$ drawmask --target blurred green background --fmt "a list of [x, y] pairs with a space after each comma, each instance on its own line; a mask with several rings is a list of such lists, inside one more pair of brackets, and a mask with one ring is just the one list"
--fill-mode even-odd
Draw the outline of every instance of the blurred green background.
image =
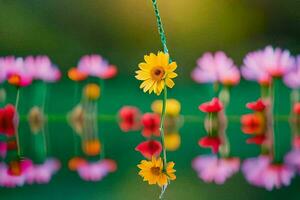
[[[60, 159], [64, 166], [48, 185], [35, 185], [12, 189], [0, 189], [0, 199], [65, 199], [114, 200], [157, 199], [160, 191], [158, 187], [146, 185], [137, 174], [136, 164], [143, 158], [133, 149], [143, 138], [138, 132], [128, 133], [121, 133], [114, 117], [122, 105], [137, 105], [143, 112], [150, 111], [150, 103], [158, 97], [144, 94], [138, 88], [139, 82], [134, 79], [134, 72], [146, 53], [159, 51], [161, 47], [152, 6], [150, 0], [0, 0], [0, 56], [13, 55], [20, 56], [46, 54], [64, 71], [76, 65], [82, 55], [92, 53], [100, 54], [119, 67], [119, 75], [115, 79], [106, 81], [105, 90], [100, 102], [99, 111], [102, 116], [109, 116], [99, 120], [99, 131], [106, 135], [106, 155], [117, 161], [119, 167], [117, 172], [110, 175], [100, 182], [90, 183], [81, 181], [77, 174], [69, 171], [66, 166], [68, 159], [73, 156], [72, 130], [66, 122], [65, 115], [74, 105], [74, 84], [65, 78], [58, 83], [51, 85], [48, 109], [49, 116], [55, 116], [49, 122], [50, 144], [50, 154]], [[249, 185], [240, 173], [234, 176], [223, 185], [206, 184], [198, 179], [190, 164], [195, 156], [209, 151], [200, 149], [197, 144], [198, 139], [205, 134], [202, 123], [203, 115], [197, 109], [198, 105], [211, 98], [211, 86], [194, 84], [189, 75], [195, 64], [195, 60], [206, 51], [223, 50], [240, 65], [243, 57], [247, 52], [270, 44], [290, 49], [293, 54], [300, 52], [299, 38], [300, 30], [300, 1], [290, 0], [185, 0], [158, 0], [171, 55], [179, 64], [178, 72], [180, 76], [176, 79], [176, 87], [169, 92], [170, 97], [178, 99], [182, 105], [182, 114], [186, 116], [185, 126], [180, 130], [182, 143], [178, 151], [168, 153], [168, 159], [176, 161], [177, 180], [171, 184], [165, 195], [166, 199], [222, 199], [226, 200], [239, 199], [297, 199], [300, 186], [300, 177], [294, 179], [291, 186], [270, 192]], [[260, 150], [254, 146], [244, 144], [246, 136], [240, 132], [239, 116], [246, 112], [245, 103], [256, 99], [259, 95], [259, 88], [255, 83], [243, 82], [232, 90], [231, 103], [229, 107], [230, 123], [228, 130], [229, 137], [232, 142], [232, 155], [244, 158], [257, 155]], [[281, 114], [285, 116], [289, 113], [289, 89], [281, 88], [283, 99]], [[282, 120], [281, 129], [285, 135], [285, 148], [289, 149], [290, 131], [287, 121]], [[25, 91], [21, 98], [22, 114], [27, 114], [31, 98]], [[23, 142], [30, 133], [28, 124], [22, 120], [21, 127]], [[15, 89], [8, 86], [8, 100], [14, 103]], [[30, 148], [30, 144], [24, 144], [24, 153]]]

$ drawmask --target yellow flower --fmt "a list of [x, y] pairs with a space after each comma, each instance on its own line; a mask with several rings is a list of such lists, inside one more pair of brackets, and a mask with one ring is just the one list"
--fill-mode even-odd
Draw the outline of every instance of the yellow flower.
[[[166, 115], [174, 116], [178, 116], [180, 112], [181, 108], [181, 106], [180, 102], [175, 99], [167, 99], [166, 104]], [[157, 100], [153, 102], [151, 106], [152, 111], [158, 114], [161, 114], [162, 110], [162, 100]]]
[[181, 138], [179, 134], [180, 133], [166, 133], [165, 136], [165, 146], [168, 151], [173, 151], [177, 150], [180, 146], [181, 142]]
[[93, 83], [89, 83], [91, 84], [86, 85], [84, 89], [84, 94], [88, 99], [93, 100], [97, 100], [100, 96], [100, 88], [97, 84]]
[[153, 184], [157, 184], [161, 187], [168, 184], [168, 180], [175, 180], [176, 178], [175, 174], [174, 174], [176, 170], [174, 169], [173, 168], [175, 164], [174, 162], [170, 162], [168, 163], [166, 168], [166, 172], [163, 171], [163, 163], [161, 157], [157, 158], [153, 157], [151, 161], [143, 160], [141, 162], [138, 166], [141, 170], [140, 169], [139, 175], [142, 176], [144, 181], [148, 181], [148, 184], [153, 185]]
[[169, 63], [169, 54], [166, 54], [162, 52], [158, 52], [158, 54], [156, 55], [152, 53], [149, 55], [145, 55], [144, 58], [145, 62], [140, 63], [139, 66], [140, 70], [136, 71], [136, 79], [143, 81], [140, 87], [145, 92], [149, 91], [149, 94], [153, 92], [158, 95], [160, 95], [166, 84], [167, 87], [172, 88], [175, 84], [172, 79], [173, 78], [177, 77], [177, 74], [174, 72], [177, 67], [177, 66], [176, 62], [173, 62]]

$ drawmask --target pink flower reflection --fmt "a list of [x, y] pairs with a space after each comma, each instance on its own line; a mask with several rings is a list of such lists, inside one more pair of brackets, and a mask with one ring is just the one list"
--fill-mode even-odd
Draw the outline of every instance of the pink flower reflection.
[[79, 175], [83, 180], [88, 181], [99, 181], [101, 180], [111, 172], [114, 172], [117, 168], [116, 162], [112, 160], [106, 159], [98, 161], [95, 162], [89, 163], [84, 164], [77, 169], [77, 171]]
[[242, 171], [246, 179], [249, 183], [258, 187], [262, 187], [268, 190], [272, 190], [275, 188], [277, 189], [282, 187], [283, 186], [288, 186], [290, 183], [295, 174], [293, 169], [287, 165], [282, 163], [283, 164], [273, 164], [271, 159], [267, 156], [258, 156], [260, 157], [247, 159], [244, 162], [242, 166]]
[[217, 156], [213, 155], [202, 155], [204, 156], [199, 156], [194, 159], [192, 163], [193, 170], [194, 169], [197, 173], [199, 178], [203, 180], [205, 182], [214, 182], [217, 184], [221, 184], [225, 183], [225, 181], [233, 175], [238, 172], [240, 165], [240, 160], [237, 158], [218, 158]]
[[300, 175], [300, 149], [294, 149], [288, 153], [285, 157], [285, 162], [290, 165], [290, 166], [295, 168]]
[[52, 158], [48, 158], [43, 164], [35, 164], [27, 170], [26, 175], [26, 183], [31, 184], [35, 183], [40, 184], [45, 184], [49, 182], [54, 174], [60, 169], [60, 162], [56, 159]]
[[0, 163], [0, 187], [4, 187], [13, 188], [19, 186], [23, 186], [25, 182], [25, 174], [23, 174], [19, 176], [13, 176], [8, 174], [8, 166], [4, 163]]

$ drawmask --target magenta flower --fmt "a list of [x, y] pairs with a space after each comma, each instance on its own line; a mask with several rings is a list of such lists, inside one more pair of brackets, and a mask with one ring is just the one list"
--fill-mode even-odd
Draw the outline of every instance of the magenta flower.
[[283, 163], [281, 164], [273, 164], [271, 159], [267, 156], [260, 156], [256, 158], [251, 158], [244, 161], [242, 168], [242, 171], [247, 181], [251, 184], [260, 187], [262, 187], [268, 190], [272, 190], [275, 188], [280, 188], [283, 186], [288, 186], [290, 183], [292, 178], [294, 177], [295, 173], [293, 169], [287, 165]]
[[91, 76], [99, 77], [104, 79], [108, 79], [114, 77], [117, 73], [117, 68], [114, 66], [109, 64], [104, 58], [99, 55], [84, 55], [80, 60], [77, 67], [79, 71], [80, 71]]
[[204, 156], [199, 156], [194, 159], [192, 163], [193, 170], [194, 169], [197, 173], [199, 178], [203, 180], [205, 182], [214, 182], [217, 184], [223, 184], [226, 180], [239, 171], [240, 164], [240, 160], [237, 158], [218, 158], [217, 156], [213, 155], [202, 155]]
[[103, 160], [98, 161], [91, 163], [87, 163], [80, 166], [77, 170], [79, 175], [83, 180], [88, 181], [99, 181], [101, 180], [111, 172], [113, 172], [115, 171], [117, 167], [115, 161], [107, 159], [105, 159]]
[[30, 167], [27, 171], [25, 175], [26, 183], [31, 184], [35, 183], [40, 184], [42, 184], [49, 183], [52, 177], [60, 168], [60, 162], [56, 159], [52, 158], [48, 158], [43, 164], [35, 164]]
[[296, 68], [288, 73], [284, 76], [284, 82], [287, 86], [291, 88], [296, 89], [300, 88], [300, 54], [296, 59]]
[[270, 84], [272, 77], [281, 77], [293, 70], [295, 67], [295, 60], [290, 54], [289, 50], [283, 50], [279, 48], [272, 48], [271, 46], [267, 46], [265, 49], [252, 52], [248, 53], [244, 59], [244, 64], [241, 69], [243, 77], [248, 80], [253, 80], [258, 82], [263, 85], [266, 84]]
[[25, 58], [24, 63], [25, 68], [28, 70], [31, 75], [33, 79], [38, 80], [42, 80], [46, 82], [54, 82], [60, 79], [61, 75], [59, 69], [52, 64], [50, 59], [46, 56], [40, 56], [32, 57], [34, 56], [29, 56]]
[[13, 188], [19, 186], [23, 186], [25, 182], [25, 174], [23, 174], [19, 176], [13, 176], [8, 174], [8, 168], [6, 164], [4, 163], [0, 163], [0, 187], [4, 187]]
[[235, 85], [239, 83], [240, 79], [240, 74], [238, 69], [234, 64], [232, 59], [228, 57], [227, 56], [224, 52], [220, 51], [214, 54], [209, 52], [205, 53], [203, 56], [198, 59], [196, 68], [193, 70], [191, 75], [193, 80], [199, 83], [210, 83], [219, 82], [225, 85]]

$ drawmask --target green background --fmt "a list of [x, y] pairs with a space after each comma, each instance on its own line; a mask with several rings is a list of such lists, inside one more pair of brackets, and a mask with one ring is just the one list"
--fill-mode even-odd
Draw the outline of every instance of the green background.
[[[134, 79], [134, 73], [144, 54], [161, 49], [150, 0], [43, 0], [1, 0], [0, 5], [0, 56], [10, 55], [23, 56], [34, 54], [47, 54], [64, 72], [70, 67], [75, 66], [81, 56], [90, 53], [100, 53], [112, 63], [118, 66], [119, 74], [115, 79], [106, 81], [104, 91], [99, 104], [99, 134], [105, 134], [106, 156], [118, 162], [118, 171], [108, 176], [100, 182], [94, 183], [83, 182], [76, 173], [69, 171], [66, 166], [67, 162], [73, 155], [73, 132], [66, 122], [65, 115], [74, 105], [74, 84], [65, 78], [59, 82], [50, 86], [47, 111], [49, 115], [50, 150], [49, 154], [61, 160], [62, 168], [48, 185], [35, 185], [12, 189], [0, 188], [0, 199], [116, 199], [157, 199], [160, 191], [158, 187], [146, 185], [137, 174], [137, 165], [143, 157], [133, 149], [143, 138], [139, 132], [121, 133], [115, 118], [117, 111], [124, 105], [136, 105], [144, 112], [150, 111], [150, 103], [158, 97], [154, 95], [146, 95], [138, 89], [139, 82]], [[177, 179], [169, 187], [165, 195], [166, 199], [284, 199], [297, 199], [300, 185], [299, 177], [293, 179], [291, 186], [270, 192], [249, 185], [240, 172], [221, 186], [203, 183], [191, 168], [191, 160], [198, 155], [210, 152], [197, 146], [198, 139], [205, 134], [202, 123], [203, 115], [197, 108], [199, 104], [210, 99], [212, 95], [212, 88], [208, 85], [199, 85], [190, 80], [190, 72], [195, 65], [195, 60], [206, 51], [225, 50], [240, 66], [243, 57], [247, 52], [271, 44], [287, 48], [296, 54], [300, 49], [298, 35], [300, 1], [225, 0], [213, 1], [208, 0], [166, 1], [159, 0], [159, 4], [167, 35], [170, 52], [179, 65], [175, 88], [169, 91], [169, 97], [178, 99], [182, 105], [182, 113], [185, 117], [185, 124], [180, 131], [182, 143], [178, 151], [168, 153], [168, 159], [176, 161]], [[256, 156], [260, 150], [254, 146], [245, 144], [246, 137], [240, 130], [239, 118], [241, 114], [248, 112], [244, 103], [258, 99], [260, 90], [257, 84], [243, 81], [232, 90], [231, 102], [228, 111], [230, 122], [227, 134], [232, 142], [232, 155], [244, 158]], [[290, 130], [286, 118], [289, 112], [289, 89], [281, 88], [282, 97], [281, 116], [281, 128], [285, 150], [289, 148]], [[21, 114], [24, 116], [32, 105], [33, 99], [30, 88], [26, 88], [21, 94]], [[24, 153], [30, 154], [29, 129], [28, 124], [22, 119], [20, 129]], [[6, 87], [9, 101], [13, 104], [16, 90], [12, 87]]]

